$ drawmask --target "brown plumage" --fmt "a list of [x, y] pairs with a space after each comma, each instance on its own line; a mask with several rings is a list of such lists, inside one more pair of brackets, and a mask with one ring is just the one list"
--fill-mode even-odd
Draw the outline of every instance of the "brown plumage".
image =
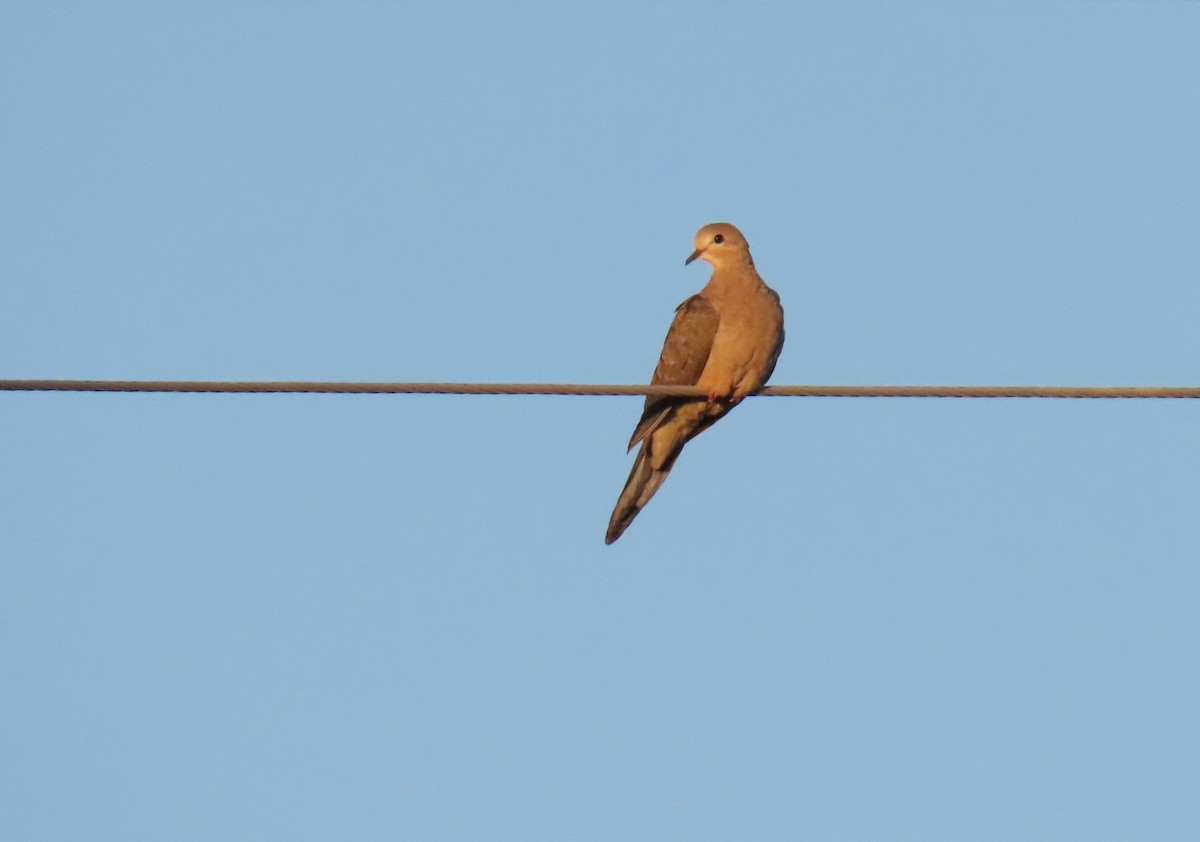
[[774, 368], [784, 341], [783, 314], [777, 294], [764, 283], [755, 268], [746, 241], [738, 229], [727, 223], [714, 223], [701, 228], [695, 239], [695, 250], [685, 263], [701, 258], [714, 266], [708, 285], [678, 307], [651, 381], [653, 385], [697, 385], [706, 390], [707, 398], [646, 398], [643, 414], [631, 437], [629, 448], [642, 444], [612, 515], [605, 539], [608, 545], [617, 540], [666, 479], [685, 443], [716, 422], [747, 396], [762, 389]]

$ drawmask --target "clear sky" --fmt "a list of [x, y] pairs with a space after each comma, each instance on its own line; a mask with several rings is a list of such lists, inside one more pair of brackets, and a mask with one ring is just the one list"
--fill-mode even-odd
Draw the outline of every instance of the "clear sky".
[[[1200, 811], [1200, 404], [1184, 402], [752, 399], [689, 446], [664, 488], [616, 545], [602, 544], [606, 521], [632, 461], [623, 449], [640, 410], [639, 398], [8, 394], [0, 398], [0, 837], [11, 840], [644, 839], [1128, 840], [1198, 838]], [[703, 4], [7, 3], [0, 5], [0, 377], [646, 382], [675, 306], [706, 282], [707, 265], [683, 266], [696, 228], [718, 219], [739, 224], [786, 309], [788, 336], [774, 383], [1200, 385], [1200, 3]]]

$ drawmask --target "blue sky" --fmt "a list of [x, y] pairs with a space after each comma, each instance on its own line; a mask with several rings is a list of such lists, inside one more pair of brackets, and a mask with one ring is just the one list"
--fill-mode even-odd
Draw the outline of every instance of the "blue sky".
[[[1200, 827], [1200, 531], [1200, 407], [1188, 402], [755, 399], [688, 446], [671, 478], [618, 544], [603, 546], [604, 526], [631, 463], [623, 449], [640, 409], [636, 398], [0, 394], [0, 835], [13, 839], [1190, 839]], [[1200, 385], [1200, 5], [1184, 3], [621, 5], [588, 9], [536, 5], [6, 3], [0, 9], [0, 377], [645, 382], [675, 306], [705, 283], [707, 266], [682, 266], [697, 227], [718, 219], [739, 224], [786, 309], [788, 337], [774, 383]]]

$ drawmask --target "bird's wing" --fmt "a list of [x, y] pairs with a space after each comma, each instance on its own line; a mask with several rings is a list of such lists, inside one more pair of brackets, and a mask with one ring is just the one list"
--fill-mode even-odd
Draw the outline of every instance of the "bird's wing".
[[[709, 358], [719, 322], [719, 315], [712, 303], [700, 295], [695, 295], [683, 302], [678, 308], [665, 340], [661, 355], [651, 380], [651, 385], [694, 385], [699, 379]], [[673, 408], [690, 399], [680, 398], [647, 396], [643, 414], [634, 431], [629, 444], [629, 450], [642, 441], [665, 420]]]
[[785, 333], [779, 296], [775, 290], [768, 288], [768, 292], [774, 303], [779, 315], [774, 344], [770, 354], [764, 366], [761, 383], [765, 385], [773, 373], [782, 350], [785, 338]]

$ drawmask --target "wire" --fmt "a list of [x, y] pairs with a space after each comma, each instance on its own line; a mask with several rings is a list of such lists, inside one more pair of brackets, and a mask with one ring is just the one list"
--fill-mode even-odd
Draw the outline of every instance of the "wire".
[[[705, 397], [705, 391], [693, 386], [610, 385], [521, 383], [372, 382], [244, 381], [166, 381], [21, 379], [0, 381], [0, 391], [79, 392], [266, 393], [393, 394], [528, 395], [610, 396], [614, 395], [692, 397]], [[845, 386], [810, 385], [806, 386], [768, 386], [758, 394], [773, 397], [923, 397], [956, 398], [1190, 399], [1200, 398], [1200, 387], [1073, 387], [1051, 386]]]

